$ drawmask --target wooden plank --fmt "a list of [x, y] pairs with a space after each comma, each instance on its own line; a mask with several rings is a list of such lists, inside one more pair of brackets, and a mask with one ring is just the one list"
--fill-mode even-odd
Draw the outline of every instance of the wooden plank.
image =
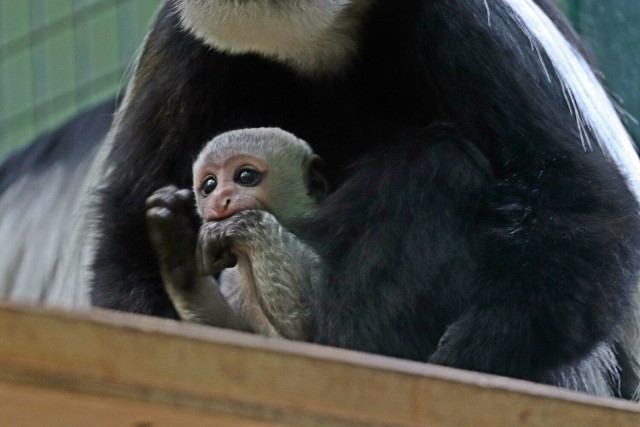
[[611, 399], [599, 399], [536, 384], [308, 344], [292, 342], [165, 320], [110, 312], [63, 313], [4, 306], [0, 309], [0, 419], [7, 425], [36, 425], [67, 426], [82, 425], [137, 426], [190, 425], [357, 425], [493, 426], [640, 427], [640, 410], [637, 404]]
[[172, 426], [209, 427], [213, 425], [258, 427], [275, 425], [274, 423], [223, 414], [213, 414], [179, 407], [148, 403], [137, 400], [121, 399], [95, 394], [70, 392], [53, 388], [46, 388], [39, 386], [31, 386], [15, 383], [0, 382], [0, 425], [15, 427], [72, 427], [76, 426], [107, 427], [125, 426], [132, 427], [168, 427]]

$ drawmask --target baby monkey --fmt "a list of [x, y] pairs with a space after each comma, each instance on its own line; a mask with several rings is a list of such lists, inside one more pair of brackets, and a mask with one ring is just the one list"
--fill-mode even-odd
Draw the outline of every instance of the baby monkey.
[[[257, 332], [265, 335], [304, 340], [308, 337], [310, 318], [308, 296], [312, 281], [321, 279], [321, 265], [316, 253], [286, 229], [295, 222], [312, 211], [327, 193], [327, 183], [320, 171], [320, 160], [306, 143], [288, 132], [275, 128], [259, 128], [233, 131], [218, 135], [204, 147], [193, 166], [193, 190], [198, 214], [204, 221], [196, 238], [193, 234], [189, 216], [191, 197], [189, 190], [169, 186], [156, 191], [147, 201], [147, 217], [152, 241], [159, 259], [164, 286], [181, 318], [194, 322]], [[213, 278], [219, 274], [218, 282]]]

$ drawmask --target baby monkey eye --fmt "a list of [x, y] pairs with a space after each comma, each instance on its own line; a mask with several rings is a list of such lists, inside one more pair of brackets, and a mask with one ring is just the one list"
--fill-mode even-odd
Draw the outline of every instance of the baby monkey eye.
[[250, 187], [258, 185], [262, 179], [262, 173], [253, 169], [245, 168], [241, 168], [243, 169], [238, 170], [234, 178], [235, 182], [243, 186]]
[[209, 176], [207, 177], [206, 177], [203, 183], [200, 191], [203, 196], [206, 197], [212, 193], [215, 189], [217, 186], [217, 181], [215, 177]]

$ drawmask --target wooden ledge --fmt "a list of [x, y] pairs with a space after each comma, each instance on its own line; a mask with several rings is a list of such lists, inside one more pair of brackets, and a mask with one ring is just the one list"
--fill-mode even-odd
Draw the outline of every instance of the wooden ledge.
[[600, 399], [526, 382], [308, 344], [285, 341], [173, 321], [112, 312], [65, 313], [0, 305], [0, 419], [3, 426], [134, 426], [138, 427], [236, 425], [356, 425], [491, 426], [640, 427], [640, 404], [610, 399]]

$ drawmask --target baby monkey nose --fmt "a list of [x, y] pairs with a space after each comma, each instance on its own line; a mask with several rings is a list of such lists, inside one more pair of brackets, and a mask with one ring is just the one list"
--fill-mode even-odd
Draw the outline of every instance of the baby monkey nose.
[[232, 203], [232, 199], [228, 198], [224, 198], [213, 204], [212, 208], [207, 216], [207, 221], [216, 220], [221, 220], [231, 216], [235, 213], [236, 209], [234, 207]]
[[220, 185], [213, 194], [209, 202], [210, 216], [207, 220], [218, 220], [226, 218], [233, 215], [235, 210], [237, 209], [237, 204], [236, 200], [237, 194], [232, 186]]
[[228, 198], [221, 198], [215, 205], [215, 209], [218, 211], [222, 212], [226, 210], [230, 207], [231, 203], [231, 198], [226, 197]]

